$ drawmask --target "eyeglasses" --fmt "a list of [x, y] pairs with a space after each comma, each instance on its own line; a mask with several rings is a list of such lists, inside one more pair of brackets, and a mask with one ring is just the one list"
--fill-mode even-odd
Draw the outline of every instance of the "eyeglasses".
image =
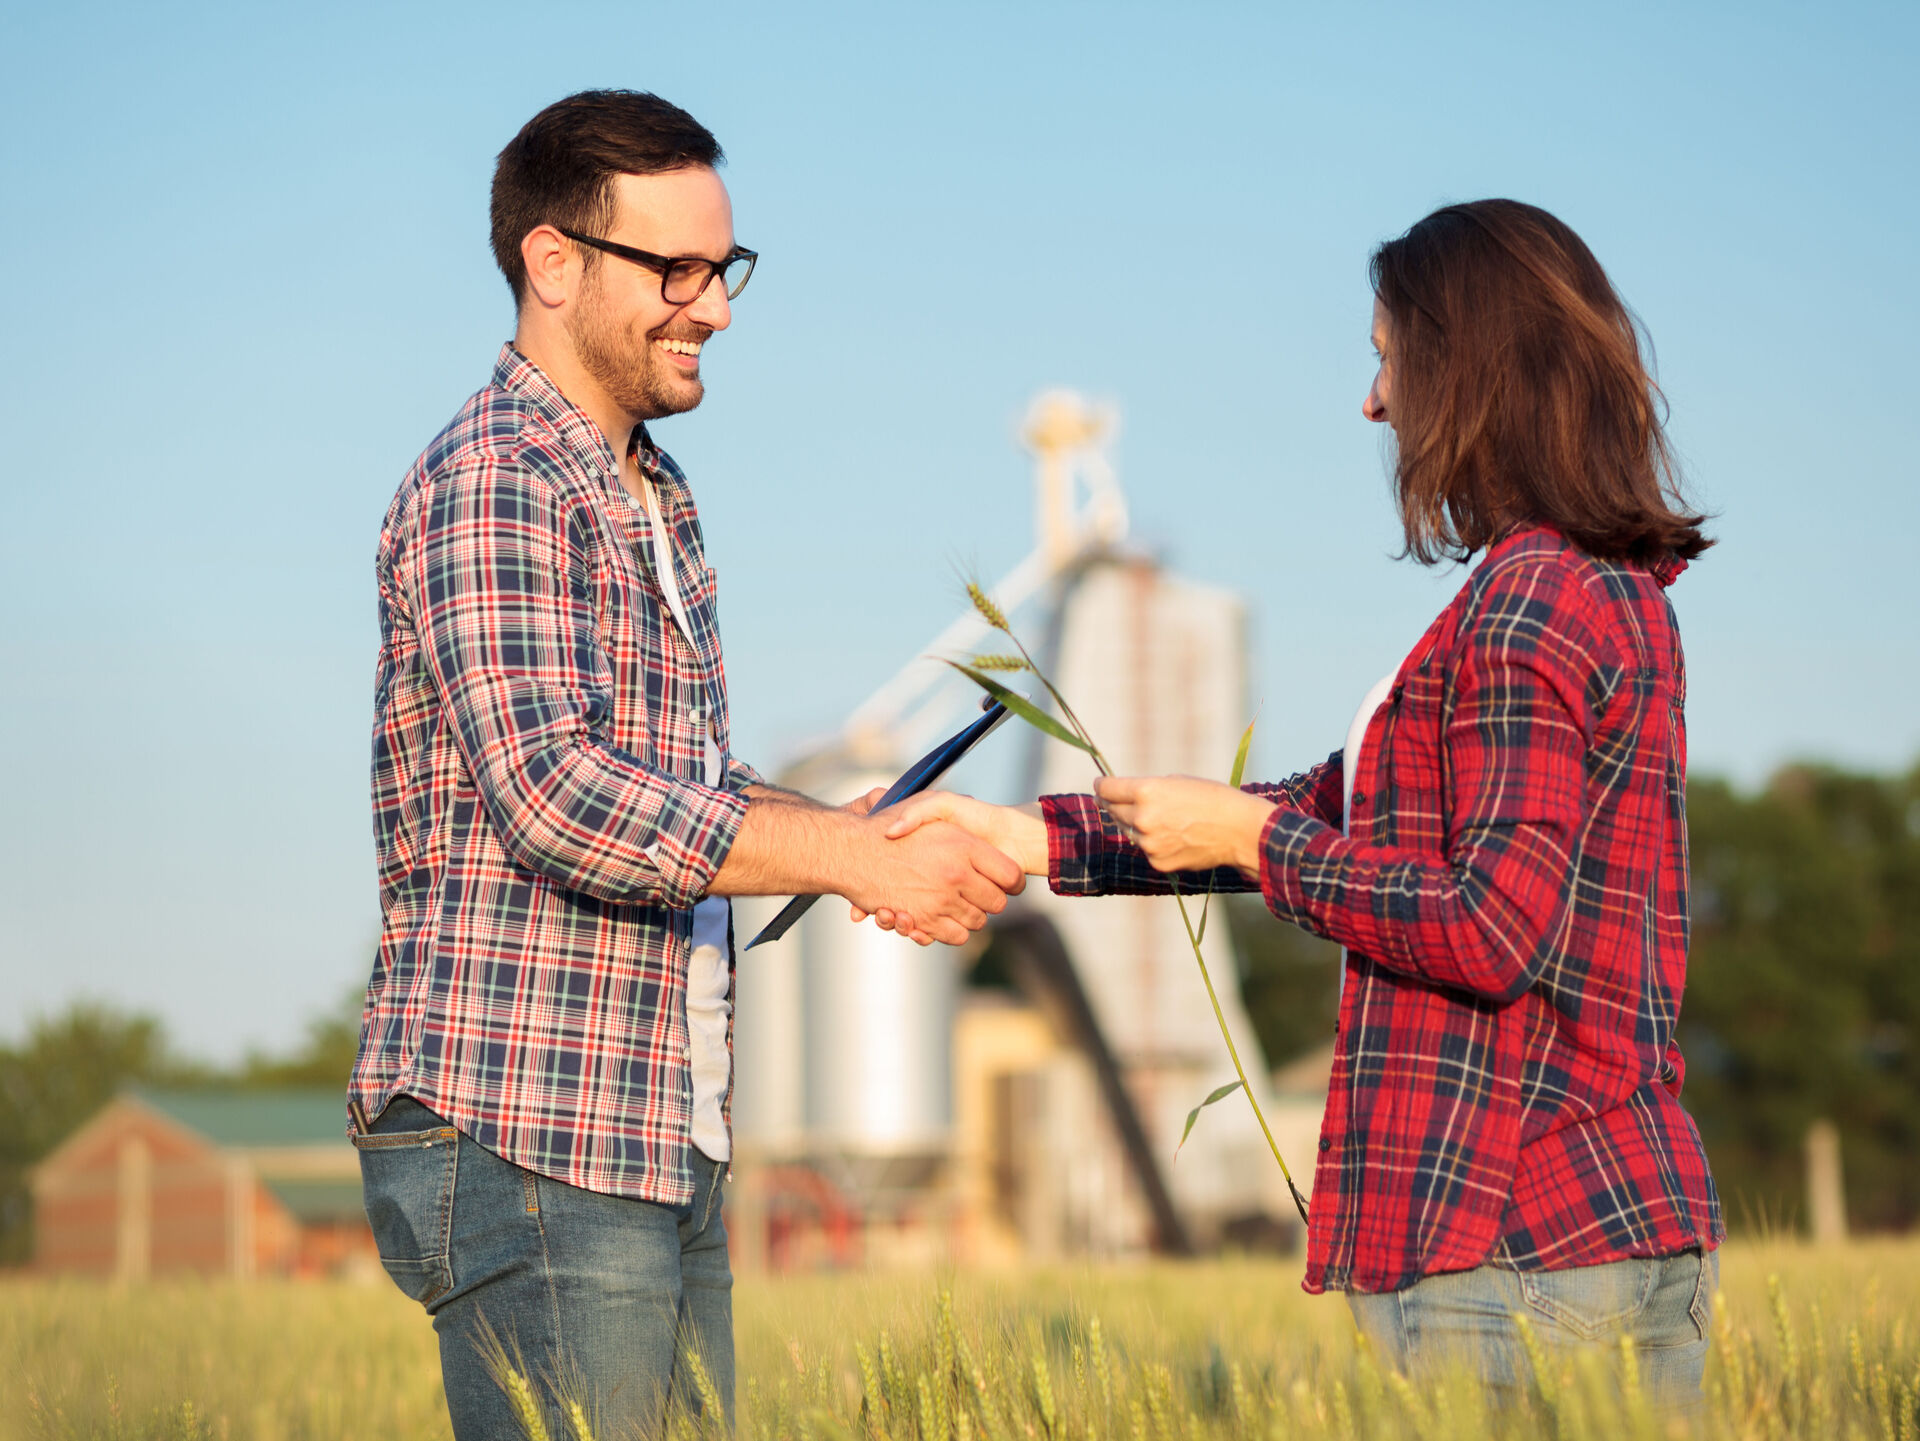
[[[720, 277], [728, 299], [735, 299], [746, 287], [758, 258], [757, 252], [737, 246], [725, 260], [717, 262], [701, 257], [669, 257], [555, 226], [567, 238], [639, 265], [660, 274], [662, 299], [668, 304], [685, 305], [699, 299], [716, 275]], [[737, 265], [743, 265], [736, 279], [730, 281], [727, 274]]]

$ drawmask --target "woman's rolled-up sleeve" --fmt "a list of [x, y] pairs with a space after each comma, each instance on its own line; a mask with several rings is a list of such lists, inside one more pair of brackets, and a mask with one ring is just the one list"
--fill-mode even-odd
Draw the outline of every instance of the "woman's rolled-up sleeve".
[[[1182, 893], [1213, 891], [1227, 893], [1255, 890], [1258, 884], [1235, 867], [1169, 874], [1157, 872], [1139, 848], [1089, 794], [1061, 794], [1040, 798], [1048, 836], [1050, 889], [1060, 895], [1171, 894], [1176, 880]], [[1307, 814], [1322, 815], [1330, 802], [1337, 817], [1341, 803], [1340, 755], [1336, 752], [1329, 760], [1282, 782], [1247, 784], [1240, 789]]]

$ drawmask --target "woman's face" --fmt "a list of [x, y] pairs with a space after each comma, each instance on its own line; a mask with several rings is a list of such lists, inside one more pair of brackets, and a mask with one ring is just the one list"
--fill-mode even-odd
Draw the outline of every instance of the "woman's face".
[[1370, 389], [1363, 403], [1363, 414], [1369, 421], [1391, 423], [1388, 407], [1391, 364], [1391, 327], [1389, 315], [1378, 296], [1374, 299], [1371, 338], [1377, 358], [1377, 370]]

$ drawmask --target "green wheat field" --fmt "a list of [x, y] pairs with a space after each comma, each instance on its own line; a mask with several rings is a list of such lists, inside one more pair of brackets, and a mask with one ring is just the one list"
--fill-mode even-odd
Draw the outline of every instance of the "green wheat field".
[[[1724, 1256], [1706, 1415], [1692, 1429], [1651, 1416], [1636, 1390], [1633, 1356], [1616, 1350], [1572, 1361], [1542, 1355], [1532, 1402], [1496, 1413], [1464, 1382], [1421, 1391], [1376, 1366], [1356, 1342], [1343, 1300], [1300, 1293], [1298, 1262], [1266, 1259], [1061, 1269], [1017, 1274], [841, 1275], [748, 1279], [737, 1286], [740, 1434], [752, 1441], [1196, 1441], [1306, 1438], [1702, 1436], [1920, 1441], [1920, 1242], [1901, 1239], [1819, 1249], [1783, 1242], [1730, 1244]], [[447, 1436], [433, 1335], [422, 1312], [385, 1285], [160, 1283], [129, 1289], [70, 1281], [0, 1280], [0, 1438], [422, 1438]], [[572, 1435], [557, 1414], [549, 1434]]]

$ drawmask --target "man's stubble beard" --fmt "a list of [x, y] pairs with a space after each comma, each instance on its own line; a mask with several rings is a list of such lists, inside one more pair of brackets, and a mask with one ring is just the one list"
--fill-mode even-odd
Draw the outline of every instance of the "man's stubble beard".
[[[567, 324], [569, 334], [582, 367], [617, 406], [644, 421], [695, 409], [704, 396], [704, 382], [676, 375], [654, 341], [656, 333], [625, 327], [611, 317], [595, 282], [589, 280], [589, 289]], [[703, 341], [712, 332], [705, 326], [669, 325], [656, 334]]]

